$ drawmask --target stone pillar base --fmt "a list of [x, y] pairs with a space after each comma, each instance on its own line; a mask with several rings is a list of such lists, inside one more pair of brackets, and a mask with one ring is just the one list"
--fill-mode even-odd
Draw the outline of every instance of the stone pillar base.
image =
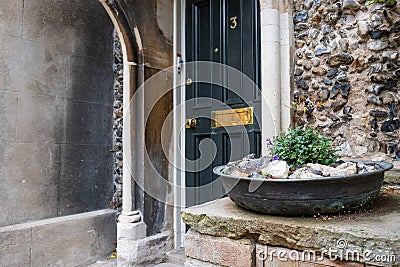
[[135, 211], [121, 214], [118, 218], [117, 231], [117, 258], [118, 266], [135, 266], [138, 257], [137, 252], [134, 248], [139, 240], [146, 237], [146, 224], [142, 221], [142, 217], [139, 211]]
[[147, 228], [144, 222], [132, 223], [117, 222], [117, 239], [118, 241], [123, 240], [128, 240], [132, 241], [144, 238], [146, 237], [146, 230]]
[[143, 222], [129, 223], [119, 222], [117, 225], [117, 267], [130, 267], [149, 266], [149, 264], [160, 263], [164, 257], [167, 251], [171, 250], [170, 233], [169, 231], [152, 236], [146, 238], [146, 226]]

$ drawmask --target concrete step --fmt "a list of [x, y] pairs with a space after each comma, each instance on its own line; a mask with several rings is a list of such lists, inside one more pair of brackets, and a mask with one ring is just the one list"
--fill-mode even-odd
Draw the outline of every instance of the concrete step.
[[184, 248], [182, 248], [182, 249], [170, 251], [166, 253], [166, 256], [169, 263], [178, 264], [180, 264], [180, 266], [184, 266], [186, 259]]
[[183, 248], [179, 250], [170, 251], [166, 254], [168, 262], [168, 263], [172, 265], [159, 265], [167, 267], [169, 266], [194, 267], [217, 267], [219, 266], [213, 264], [193, 259], [186, 257], [185, 254], [184, 248]]
[[[104, 260], [96, 262], [87, 266], [88, 267], [117, 267], [117, 260], [115, 259], [111, 260]], [[184, 266], [184, 265], [167, 262], [168, 263], [162, 263], [154, 265], [150, 265], [147, 267], [180, 267]]]
[[116, 267], [117, 265], [117, 259], [103, 259], [105, 260], [98, 261], [87, 266], [88, 267]]
[[[167, 252], [166, 257], [168, 262], [158, 264], [154, 265], [150, 265], [147, 267], [181, 267], [185, 266], [186, 257], [184, 253], [184, 249], [180, 249], [182, 250], [176, 250]], [[91, 264], [86, 267], [116, 267], [117, 265], [117, 259], [105, 259]]]
[[167, 262], [169, 263], [163, 263], [152, 266], [153, 267], [181, 267], [185, 265], [183, 265], [171, 263]]
[[184, 267], [220, 267], [220, 265], [215, 265], [208, 262], [206, 262], [194, 259], [188, 258], [184, 265]]
[[[148, 265], [148, 267], [181, 267], [185, 265], [185, 262], [186, 258], [184, 254], [184, 249], [180, 250], [167, 252], [167, 253], [166, 257], [168, 262], [158, 264], [154, 265]], [[104, 259], [86, 266], [89, 267], [116, 267], [117, 265], [117, 259]]]

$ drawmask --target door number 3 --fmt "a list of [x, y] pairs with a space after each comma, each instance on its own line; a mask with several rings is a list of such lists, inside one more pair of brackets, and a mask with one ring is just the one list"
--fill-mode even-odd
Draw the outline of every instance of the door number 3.
[[237, 18], [237, 16], [233, 16], [235, 17], [231, 17], [230, 20], [231, 23], [230, 26], [231, 29], [235, 29], [238, 25]]

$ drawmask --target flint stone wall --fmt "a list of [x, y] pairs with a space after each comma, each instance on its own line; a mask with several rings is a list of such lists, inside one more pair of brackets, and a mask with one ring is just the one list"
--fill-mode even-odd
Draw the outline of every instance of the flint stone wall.
[[400, 159], [399, 132], [400, 124], [398, 111], [400, 95], [398, 91], [400, 84], [400, 5], [380, 4], [368, 5], [366, 0], [294, 0], [295, 55], [293, 107], [295, 111], [294, 121], [295, 125], [308, 125], [318, 127], [326, 135], [332, 138], [344, 157], [363, 158], [382, 160]]

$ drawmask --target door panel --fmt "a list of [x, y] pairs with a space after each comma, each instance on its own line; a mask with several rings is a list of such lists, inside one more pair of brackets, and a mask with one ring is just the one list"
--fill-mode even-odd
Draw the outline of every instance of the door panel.
[[[228, 26], [226, 29], [226, 41], [225, 45], [226, 49], [226, 53], [224, 63], [230, 66], [239, 70], [242, 70], [242, 59], [243, 59], [242, 55], [243, 51], [242, 42], [242, 15], [240, 11], [241, 9], [241, 1], [233, 0], [229, 0], [226, 2], [227, 16], [224, 20], [228, 22]], [[232, 105], [237, 104], [243, 104], [243, 101], [234, 93], [230, 91], [226, 91], [226, 96], [225, 103]], [[241, 78], [233, 74], [226, 77], [228, 81], [237, 80], [235, 83], [242, 83]], [[243, 91], [240, 91], [240, 95], [242, 95]]]
[[[187, 71], [187, 77], [194, 82], [186, 85], [186, 110], [187, 118], [196, 118], [196, 127], [186, 128], [186, 159], [195, 161], [186, 173], [187, 197], [187, 205], [191, 206], [218, 198], [224, 195], [221, 183], [216, 181], [217, 177], [212, 173], [212, 168], [243, 157], [250, 152], [260, 155], [261, 149], [261, 134], [257, 119], [254, 124], [243, 127], [234, 126], [211, 128], [211, 111], [227, 109], [226, 105], [234, 109], [250, 106], [254, 108], [254, 113], [259, 117], [261, 110], [260, 93], [257, 88], [259, 84], [259, 6], [257, 0], [188, 0], [186, 4], [186, 62], [204, 61], [215, 62], [228, 65], [242, 72], [249, 77], [253, 84], [237, 73], [233, 73], [227, 69], [218, 72], [212, 66], [200, 69], [194, 62], [195, 67]], [[212, 78], [212, 83], [195, 82], [202, 71], [207, 72]], [[213, 80], [221, 80], [224, 86], [213, 85]], [[207, 167], [203, 169], [199, 167], [208, 161], [213, 162]], [[229, 90], [233, 85], [240, 89], [236, 93]]]
[[[202, 161], [200, 150], [200, 143], [204, 140], [211, 139], [211, 134], [192, 134], [193, 142], [191, 147], [186, 147], [187, 151], [187, 159], [192, 160], [201, 159], [197, 161], [194, 167], [198, 170], [203, 169], [200, 167], [205, 165]], [[202, 185], [211, 183], [213, 178], [212, 167], [211, 165], [206, 168], [200, 171], [196, 172], [190, 172], [186, 177], [186, 186], [192, 188], [196, 188]], [[187, 205], [190, 206], [209, 201], [209, 195], [212, 195], [212, 192], [207, 192], [208, 194], [201, 193], [201, 190], [195, 190], [188, 194], [187, 195]]]

